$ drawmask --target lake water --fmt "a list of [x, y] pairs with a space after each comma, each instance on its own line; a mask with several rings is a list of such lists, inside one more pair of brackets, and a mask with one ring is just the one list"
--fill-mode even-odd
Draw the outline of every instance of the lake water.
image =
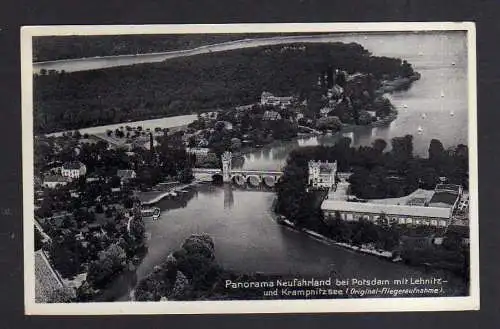
[[400, 263], [393, 263], [373, 256], [361, 254], [322, 242], [278, 224], [273, 220], [270, 209], [274, 198], [274, 193], [267, 191], [236, 188], [230, 185], [218, 186], [208, 184], [196, 187], [175, 199], [165, 199], [156, 204], [163, 210], [159, 220], [146, 222], [149, 250], [136, 272], [137, 280], [144, 278], [173, 251], [178, 249], [187, 236], [196, 233], [207, 233], [214, 239], [216, 259], [225, 268], [241, 272], [261, 272], [267, 274], [292, 275], [299, 278], [313, 276], [318, 277], [333, 276], [338, 278], [395, 279], [425, 277], [439, 277], [448, 280], [444, 288], [449, 295], [464, 294], [465, 285], [460, 279], [446, 272], [428, 271], [410, 267]]
[[[270, 209], [274, 196], [271, 192], [259, 190], [241, 190], [226, 186], [199, 186], [173, 200], [162, 200], [158, 204], [162, 211], [160, 220], [146, 223], [149, 250], [136, 272], [133, 281], [143, 278], [166, 259], [168, 254], [179, 247], [185, 238], [194, 233], [207, 233], [214, 238], [217, 260], [226, 268], [244, 272], [260, 272], [273, 274], [326, 275], [334, 274], [341, 277], [379, 278], [386, 279], [438, 275], [443, 273], [426, 272], [400, 264], [391, 263], [372, 256], [363, 255], [321, 242], [276, 224], [272, 219]], [[297, 42], [326, 42], [339, 41], [360, 43], [375, 55], [397, 57], [408, 60], [422, 76], [408, 91], [391, 94], [390, 98], [399, 111], [398, 118], [387, 127], [369, 128], [359, 128], [345, 135], [351, 137], [355, 146], [371, 144], [375, 138], [389, 139], [411, 133], [414, 137], [414, 150], [417, 155], [426, 156], [430, 140], [434, 138], [441, 140], [445, 147], [452, 147], [460, 143], [467, 144], [468, 131], [467, 88], [467, 57], [465, 33], [451, 32], [438, 33], [389, 35], [376, 34], [345, 36], [302, 37], [291, 40]], [[247, 154], [242, 167], [249, 169], [277, 169], [283, 166], [290, 151], [297, 147], [322, 144], [333, 144], [339, 136], [323, 136], [306, 138], [275, 144]], [[449, 276], [446, 288], [450, 294], [463, 293], [464, 283], [458, 278]], [[77, 61], [78, 69], [91, 69], [97, 64], [91, 61]], [[263, 41], [247, 41], [239, 43], [239, 47], [260, 45]], [[152, 55], [139, 59], [143, 61], [158, 61], [160, 55]], [[273, 43], [290, 42], [279, 37]], [[110, 67], [113, 59], [106, 59], [106, 67]], [[129, 291], [134, 285], [129, 283], [125, 290]], [[237, 43], [232, 43], [231, 47], [239, 48]], [[129, 294], [125, 293], [122, 298], [126, 299]], [[117, 59], [116, 64], [124, 64]]]

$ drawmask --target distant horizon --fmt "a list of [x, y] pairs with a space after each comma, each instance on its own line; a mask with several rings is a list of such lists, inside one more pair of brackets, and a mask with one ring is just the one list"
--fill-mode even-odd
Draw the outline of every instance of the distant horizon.
[[[465, 37], [467, 31], [455, 30], [436, 30], [422, 31], [417, 30], [413, 31], [363, 31], [345, 32], [346, 31], [309, 32], [242, 32], [186, 34], [176, 33], [140, 34], [115, 34], [81, 35], [77, 34], [71, 35], [59, 35], [33, 36], [33, 64], [39, 64], [47, 62], [55, 62], [68, 60], [87, 59], [98, 57], [109, 57], [160, 53], [194, 49], [205, 46], [239, 41], [247, 39], [262, 39], [278, 37], [311, 36], [336, 36], [341, 37], [378, 36], [399, 35], [403, 34], [414, 35], [432, 35], [455, 34], [461, 34]], [[221, 41], [213, 40], [205, 40], [191, 47], [171, 48], [166, 48], [162, 50], [131, 52], [123, 52], [93, 56], [87, 56], [55, 58], [35, 61], [35, 57], [38, 56], [38, 52], [43, 51], [43, 44], [45, 40], [50, 40], [80, 42], [84, 40], [94, 39], [111, 39], [108, 41], [115, 42], [110, 46], [124, 46], [118, 44], [125, 42], [130, 43], [126, 46], [133, 46], [134, 38], [139, 39], [143, 42], [150, 41], [147, 39], [163, 38], [159, 41], [174, 41], [178, 42], [182, 40], [189, 41], [200, 37], [213, 38], [221, 38]], [[242, 35], [240, 37], [230, 38], [225, 40], [224, 37], [230, 37]], [[90, 48], [98, 48], [93, 44], [89, 44]], [[352, 43], [357, 43], [365, 47], [363, 44], [353, 40]], [[350, 43], [343, 41], [338, 41], [342, 43]], [[156, 42], [159, 40], [152, 40], [151, 41]]]

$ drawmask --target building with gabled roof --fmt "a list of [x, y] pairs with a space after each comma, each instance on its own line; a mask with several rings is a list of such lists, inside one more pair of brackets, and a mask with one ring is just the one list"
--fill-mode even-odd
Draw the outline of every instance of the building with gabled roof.
[[266, 110], [263, 116], [262, 120], [267, 121], [274, 121], [281, 120], [282, 118], [279, 112], [275, 111], [268, 110], [267, 112]]
[[63, 175], [46, 175], [43, 180], [42, 186], [49, 188], [54, 188], [67, 185], [71, 180], [70, 178], [62, 176]]
[[62, 165], [61, 170], [61, 174], [62, 176], [72, 178], [70, 179], [75, 179], [85, 175], [87, 170], [86, 166], [81, 162], [79, 161], [74, 161], [70, 162], [67, 162]]

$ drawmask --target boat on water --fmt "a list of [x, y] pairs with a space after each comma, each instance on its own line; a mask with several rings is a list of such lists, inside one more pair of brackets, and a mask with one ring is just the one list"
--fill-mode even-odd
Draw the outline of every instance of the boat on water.
[[454, 66], [457, 64], [454, 62], [452, 62], [451, 65]]
[[440, 94], [441, 98], [444, 98], [444, 93], [445, 92], [441, 91], [441, 96]]
[[426, 118], [426, 114], [424, 113], [423, 112], [421, 116], [423, 120], [424, 119]]
[[408, 108], [408, 105], [407, 104], [403, 104], [403, 108]]
[[454, 112], [452, 111], [450, 111], [450, 116], [454, 116]]
[[417, 129], [418, 133], [420, 133], [420, 135], [423, 131], [423, 129], [420, 125]]
[[152, 207], [154, 208], [149, 208], [141, 209], [141, 215], [143, 219], [150, 219], [155, 220], [159, 219], [161, 211], [160, 208], [156, 207]]

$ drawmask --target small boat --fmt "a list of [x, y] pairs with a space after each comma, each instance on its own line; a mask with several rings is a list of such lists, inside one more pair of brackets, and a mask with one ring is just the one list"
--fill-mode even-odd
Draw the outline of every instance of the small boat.
[[454, 66], [457, 64], [454, 62], [452, 62], [451, 65]]
[[445, 92], [441, 91], [441, 96], [440, 94], [441, 98], [444, 98], [444, 93]]
[[403, 108], [408, 108], [408, 105], [407, 104], [403, 104]]
[[426, 118], [426, 114], [424, 113], [423, 112], [421, 116], [423, 120], [424, 119]]
[[420, 125], [417, 129], [418, 132], [421, 133], [423, 132], [423, 129]]
[[454, 112], [452, 111], [450, 111], [450, 116], [454, 116]]

